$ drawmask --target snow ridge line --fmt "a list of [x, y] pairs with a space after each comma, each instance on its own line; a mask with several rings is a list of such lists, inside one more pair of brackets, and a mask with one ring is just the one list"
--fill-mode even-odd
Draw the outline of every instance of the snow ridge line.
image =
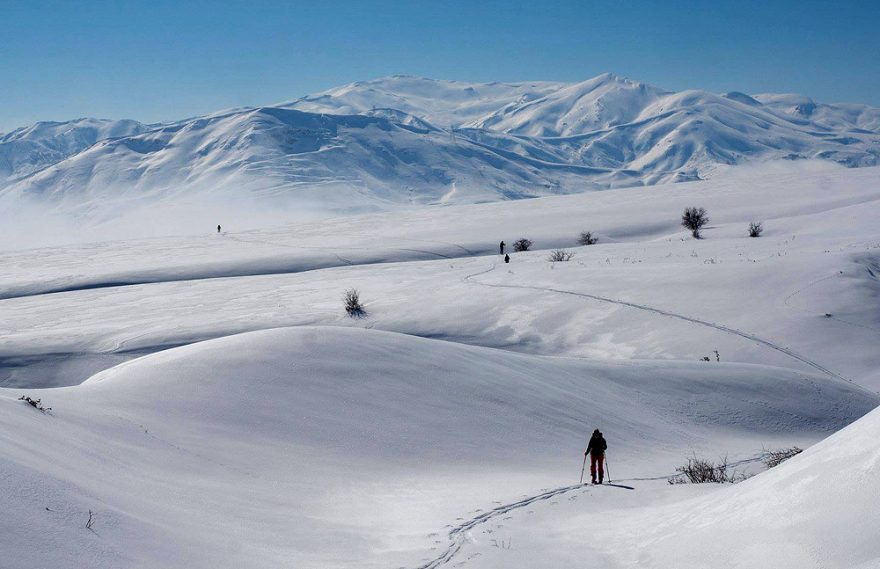
[[665, 316], [708, 327], [744, 338], [780, 352], [809, 366], [833, 378], [843, 381], [852, 385], [863, 392], [876, 396], [877, 393], [866, 388], [854, 381], [844, 377], [805, 357], [789, 349], [749, 333], [722, 325], [641, 304], [589, 294], [559, 289], [526, 285], [494, 284], [484, 283], [473, 279], [478, 276], [489, 273], [495, 269], [496, 262], [488, 269], [480, 272], [465, 276], [463, 280], [492, 288], [502, 288], [530, 290], [575, 296], [613, 304], [625, 306]]
[[[449, 242], [408, 239], [404, 240], [440, 244], [456, 248], [464, 252], [458, 256], [450, 251], [449, 255], [431, 250], [396, 247], [388, 248], [389, 251], [397, 251], [426, 256], [421, 259], [410, 259], [403, 261], [387, 259], [359, 261], [353, 261], [341, 255], [332, 248], [290, 245], [261, 240], [244, 239], [222, 233], [224, 238], [245, 243], [255, 243], [297, 249], [312, 249], [328, 253], [336, 258], [338, 262], [318, 263], [303, 268], [295, 267], [286, 267], [246, 268], [233, 267], [215, 271], [205, 268], [176, 276], [149, 277], [150, 270], [124, 275], [112, 280], [87, 280], [82, 282], [62, 285], [41, 284], [34, 290], [0, 290], [0, 301], [71, 292], [108, 288], [116, 288], [155, 284], [189, 282], [206, 280], [299, 274], [348, 266], [352, 267], [429, 260], [433, 258], [452, 260], [476, 255], [477, 253], [458, 244]], [[370, 251], [369, 247], [346, 247], [342, 250], [359, 250]]]

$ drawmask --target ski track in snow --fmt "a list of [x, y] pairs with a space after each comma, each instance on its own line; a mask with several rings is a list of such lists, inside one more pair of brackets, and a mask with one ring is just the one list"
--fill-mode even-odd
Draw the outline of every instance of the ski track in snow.
[[[414, 569], [436, 569], [450, 562], [459, 552], [467, 540], [467, 532], [499, 516], [510, 512], [575, 490], [596, 487], [588, 483], [581, 483], [573, 485], [560, 487], [522, 498], [517, 501], [498, 506], [449, 529], [447, 533], [449, 544], [442, 554], [419, 566]], [[608, 482], [600, 486], [634, 490], [636, 489], [619, 483], [624, 482], [666, 480], [681, 475], [677, 473], [658, 476], [642, 477], [623, 479], [613, 481], [609, 478]], [[763, 451], [754, 456], [728, 463], [729, 469], [761, 461], [767, 457], [767, 451]]]
[[449, 544], [447, 548], [442, 554], [426, 563], [417, 567], [416, 569], [435, 569], [451, 561], [463, 546], [466, 540], [466, 533], [475, 527], [513, 510], [575, 490], [584, 488], [586, 484], [576, 484], [578, 485], [567, 486], [545, 491], [539, 494], [527, 497], [515, 502], [499, 506], [470, 519], [453, 528], [448, 531]]
[[[796, 296], [816, 285], [827, 280], [839, 277], [844, 273], [839, 272], [815, 280], [803, 287], [791, 293], [784, 299], [783, 304], [788, 308], [792, 310], [802, 310], [797, 307], [792, 305], [790, 301]], [[867, 325], [848, 321], [833, 314], [826, 314], [826, 318], [842, 323], [846, 325], [860, 328], [874, 332], [880, 332], [880, 329]]]
[[[531, 285], [493, 284], [481, 282], [475, 278], [494, 271], [498, 265], [494, 261], [489, 268], [464, 276], [463, 281], [487, 287], [528, 290], [574, 296], [628, 307], [677, 319], [707, 327], [741, 337], [782, 353], [833, 378], [846, 382], [865, 392], [873, 395], [877, 393], [785, 347], [750, 333], [719, 324], [637, 303], [580, 292]], [[251, 271], [239, 274], [220, 274], [164, 279], [87, 283], [28, 293], [5, 295], [0, 294], [0, 301], [8, 299], [37, 296], [102, 288], [111, 288], [177, 282], [195, 281], [222, 278], [239, 278], [283, 274], [295, 274], [338, 267], [330, 266], [299, 270], [289, 270], [281, 269], [261, 271]], [[394, 261], [355, 262], [340, 255], [335, 251], [321, 247], [304, 247], [262, 240], [251, 240], [222, 234], [232, 240], [301, 249], [305, 248], [318, 249], [332, 254], [344, 266], [356, 266]], [[456, 243], [413, 239], [403, 239], [444, 245], [459, 248], [464, 254], [459, 257], [445, 255], [440, 253], [418, 249], [393, 248], [393, 250], [419, 253], [447, 259], [461, 258], [476, 255], [476, 252]], [[784, 304], [790, 307], [789, 300], [794, 296], [813, 285], [838, 275], [830, 275], [809, 284], [784, 298]], [[113, 352], [117, 352], [129, 339], [121, 342]], [[356, 250], [368, 248], [351, 247], [346, 249]]]
[[519, 289], [576, 296], [593, 300], [624, 306], [665, 316], [708, 327], [731, 334], [736, 335], [782, 353], [831, 377], [848, 383], [865, 392], [874, 395], [878, 394], [853, 381], [789, 349], [750, 333], [719, 324], [660, 309], [646, 305], [584, 293], [552, 288], [527, 285], [497, 284], [482, 283], [474, 278], [496, 270], [497, 263], [493, 263], [490, 268], [464, 277], [464, 282], [472, 282], [481, 286], [496, 288]]

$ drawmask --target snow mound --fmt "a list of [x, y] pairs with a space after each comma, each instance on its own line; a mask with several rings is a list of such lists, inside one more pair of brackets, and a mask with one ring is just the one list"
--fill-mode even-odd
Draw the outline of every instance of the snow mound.
[[[880, 544], [875, 526], [869, 522], [880, 508], [880, 409], [874, 412], [773, 470], [734, 488], [725, 497], [698, 509], [694, 519], [682, 520], [687, 542], [699, 543], [701, 531], [712, 532], [714, 540], [728, 542], [727, 551], [741, 551], [739, 566], [754, 566], [762, 560], [772, 560], [775, 567], [859, 567], [880, 563]], [[699, 530], [700, 525], [711, 523], [712, 529]]]
[[[770, 367], [689, 363], [598, 363], [576, 359], [529, 356], [368, 330], [333, 328], [274, 329], [223, 338], [154, 354], [102, 372], [78, 387], [42, 390], [38, 395], [54, 410], [47, 416], [16, 400], [19, 391], [0, 390], [0, 430], [4, 440], [0, 474], [9, 491], [0, 494], [0, 550], [29, 553], [4, 562], [12, 569], [36, 566], [242, 567], [312, 566], [331, 567], [415, 566], [430, 548], [431, 535], [481, 496], [512, 497], [524, 490], [571, 480], [587, 432], [600, 423], [614, 446], [618, 475], [630, 474], [652, 461], [671, 462], [684, 442], [695, 448], [727, 448], [736, 453], [779, 437], [822, 436], [866, 413], [877, 401], [841, 383]], [[94, 534], [82, 528], [90, 509], [98, 513]]]
[[[652, 510], [653, 523], [635, 528], [646, 520], [630, 515], [622, 516], [617, 527], [616, 552], [611, 554], [621, 566], [698, 568], [722, 566], [731, 568], [768, 567], [783, 569], [820, 568], [824, 569], [865, 568], [880, 566], [880, 543], [874, 521], [880, 503], [880, 411], [876, 410], [858, 421], [779, 466], [744, 482], [702, 498]], [[596, 539], [613, 538], [600, 529]], [[629, 532], [637, 532], [638, 536], [623, 537]]]

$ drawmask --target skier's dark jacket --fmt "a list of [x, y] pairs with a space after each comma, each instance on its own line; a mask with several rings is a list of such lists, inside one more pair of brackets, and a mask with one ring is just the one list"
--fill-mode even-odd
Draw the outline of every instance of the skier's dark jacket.
[[586, 452], [594, 456], [602, 456], [607, 448], [607, 444], [604, 438], [600, 432], [595, 432], [592, 436], [588, 444]]

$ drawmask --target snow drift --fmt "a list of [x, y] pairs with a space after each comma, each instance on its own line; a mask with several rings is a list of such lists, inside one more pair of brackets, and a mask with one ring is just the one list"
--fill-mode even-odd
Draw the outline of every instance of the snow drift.
[[[584, 557], [601, 560], [602, 566], [625, 568], [683, 568], [728, 567], [733, 568], [772, 567], [782, 569], [868, 569], [880, 566], [880, 542], [874, 522], [880, 501], [880, 451], [876, 442], [880, 436], [880, 409], [875, 411], [777, 467], [735, 485], [686, 488], [700, 497], [681, 500], [685, 487], [656, 486], [647, 490], [641, 482], [627, 495], [610, 489], [582, 494], [576, 506], [559, 506], [538, 512], [527, 521], [515, 518], [504, 523], [504, 536], [518, 545], [516, 555], [491, 546], [485, 538], [472, 540], [457, 554], [474, 568], [499, 567], [565, 566]], [[543, 528], [541, 532], [529, 531], [536, 526]]]
[[[843, 383], [769, 367], [732, 365], [706, 367], [698, 363], [602, 363], [521, 355], [375, 331], [332, 328], [275, 329], [223, 338], [151, 355], [103, 372], [80, 386], [38, 392], [53, 413], [44, 415], [16, 399], [18, 391], [0, 390], [0, 443], [3, 449], [0, 474], [7, 489], [1, 494], [0, 549], [19, 553], [4, 559], [4, 567], [204, 567], [275, 567], [279, 565], [335, 567], [416, 566], [444, 541], [434, 533], [477, 500], [511, 499], [525, 489], [568, 482], [575, 476], [586, 433], [601, 422], [614, 447], [617, 476], [631, 476], [678, 458], [680, 444], [740, 453], [766, 442], [820, 438], [867, 412], [877, 401]], [[94, 533], [84, 527], [90, 509], [95, 513]]]

